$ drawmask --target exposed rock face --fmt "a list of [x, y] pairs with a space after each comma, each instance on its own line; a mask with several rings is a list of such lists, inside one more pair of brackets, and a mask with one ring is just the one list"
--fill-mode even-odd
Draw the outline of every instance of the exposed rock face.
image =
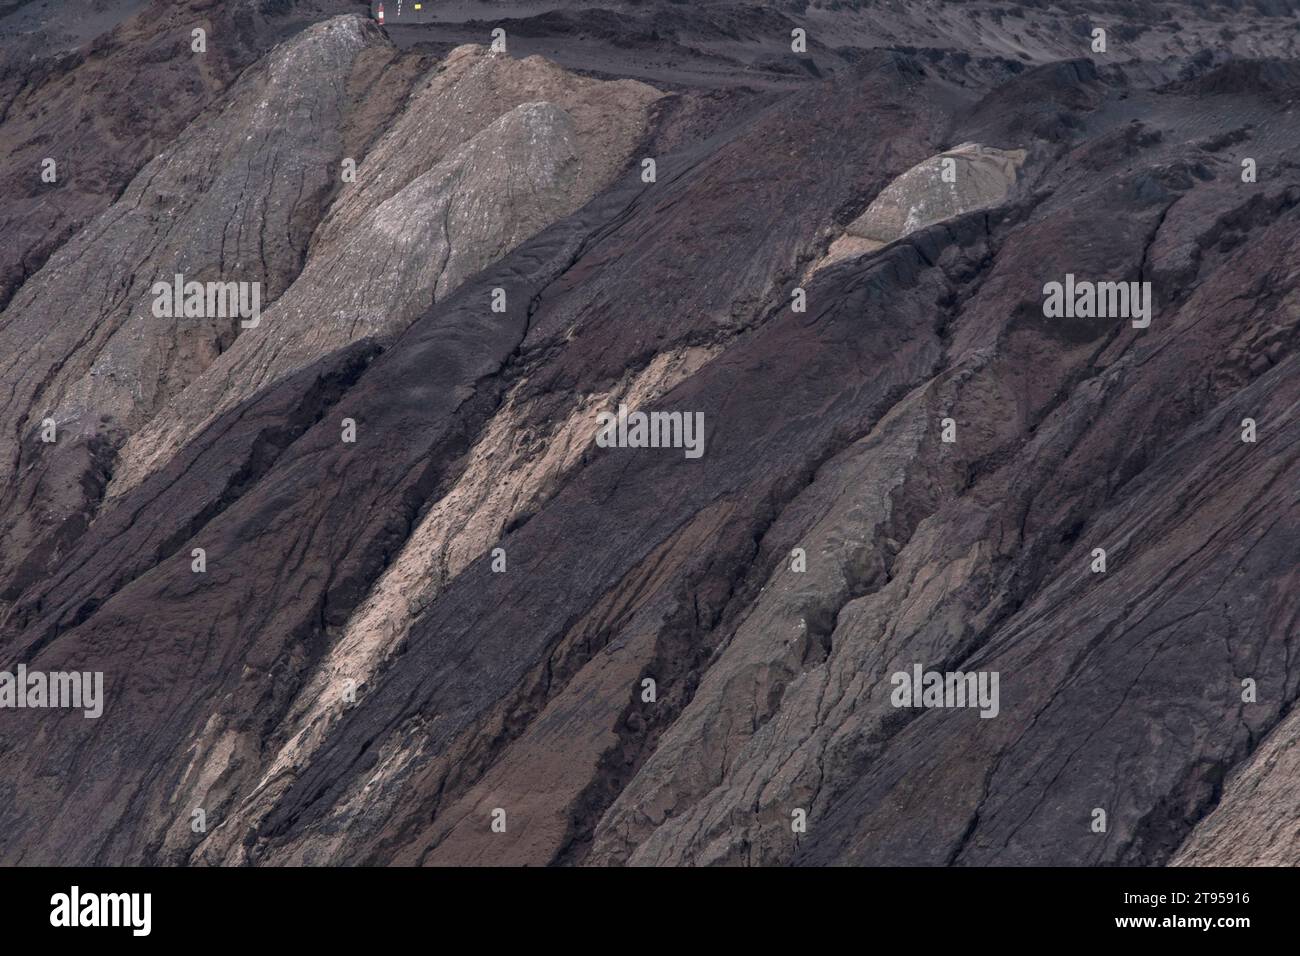
[[1297, 775], [1300, 771], [1297, 760], [1298, 734], [1297, 720], [1293, 714], [1276, 727], [1247, 763], [1236, 772], [1228, 784], [1217, 808], [1199, 824], [1191, 836], [1180, 848], [1170, 863], [1182, 866], [1252, 866], [1257, 865], [1300, 866], [1300, 830], [1294, 797]]
[[818, 268], [875, 250], [925, 227], [970, 212], [995, 206], [1003, 202], [1014, 187], [1019, 169], [1025, 158], [1025, 150], [1004, 150], [966, 143], [927, 159], [909, 170], [889, 185], [831, 246]]
[[[141, 5], [131, 0], [120, 0], [98, 14], [82, 5], [44, 4], [54, 11], [19, 9], [4, 21], [13, 34], [0, 34], [0, 143], [7, 158], [0, 177], [0, 229], [7, 239], [0, 249], [0, 306], [4, 306], [20, 284], [39, 269], [49, 255], [94, 216], [113, 202], [142, 166], [174, 140], [196, 114], [223, 93], [242, 71], [278, 42], [328, 12], [363, 11], [365, 3], [325, 0], [292, 4], [269, 4], [254, 0], [152, 0], [107, 33], [98, 32]], [[192, 50], [193, 29], [204, 28], [212, 41], [204, 55]], [[56, 182], [46, 182], [41, 176], [46, 158], [55, 161]], [[67, 40], [86, 44], [69, 53]], [[38, 38], [52, 36], [53, 47]]]
[[627, 80], [604, 82], [574, 75], [537, 56], [518, 60], [491, 52], [481, 45], [469, 44], [453, 49], [412, 95], [407, 107], [375, 147], [359, 171], [355, 188], [345, 192], [330, 210], [315, 241], [325, 245], [353, 227], [361, 218], [466, 144], [508, 112], [527, 103], [551, 103], [568, 114], [577, 162], [575, 173], [580, 199], [567, 213], [607, 184], [623, 169], [633, 147], [645, 129], [647, 108], [662, 94], [646, 84]]
[[[299, 278], [257, 329], [246, 332], [129, 444], [110, 493], [120, 494], [169, 457], [207, 422], [290, 373], [344, 345], [370, 335], [389, 342], [427, 307], [540, 229], [580, 207], [624, 165], [644, 127], [647, 108], [660, 94], [641, 83], [600, 83], [571, 76], [535, 58], [521, 62], [490, 55], [481, 47], [458, 48], [419, 90], [358, 171], [356, 184], [344, 190], [314, 240], [312, 253]], [[514, 102], [526, 91], [555, 96], [556, 102]]]
[[[383, 43], [377, 31], [359, 17], [342, 17], [316, 25], [280, 47], [234, 87], [230, 98], [185, 130], [169, 148], [145, 166], [120, 199], [69, 242], [14, 297], [0, 319], [0, 380], [5, 383], [0, 440], [0, 501], [47, 497], [43, 508], [6, 509], [7, 552], [35, 571], [49, 551], [79, 532], [95, 506], [120, 441], [178, 393], [232, 343], [242, 321], [238, 315], [158, 315], [156, 282], [241, 282], [265, 304], [274, 301], [297, 273], [341, 156], [345, 88], [353, 61], [368, 43]], [[58, 443], [49, 446], [36, 437], [47, 418], [58, 428]]]
[[[1292, 120], [1294, 63], [1197, 54], [1196, 39], [1215, 35], [1193, 10], [1176, 59], [1162, 19], [1118, 31], [1123, 65], [1087, 59], [1053, 8], [961, 9], [947, 33], [891, 8], [870, 24], [848, 10], [844, 46], [789, 56], [787, 9], [701, 4], [680, 15], [704, 33], [670, 39], [597, 12], [584, 39], [574, 13], [522, 6], [511, 44], [551, 42], [601, 76], [620, 75], [608, 47], [622, 43], [634, 74], [677, 83], [598, 79], [460, 42], [481, 25], [415, 25], [429, 43], [405, 54], [359, 18], [326, 19], [267, 53], [132, 180], [125, 193], [22, 283], [0, 320], [6, 528], [1, 656], [42, 671], [103, 671], [104, 715], [0, 708], [0, 860], [6, 863], [680, 865], [1295, 863], [1295, 731], [1300, 459], [1300, 130]], [[177, 270], [198, 279], [246, 272], [266, 287], [260, 324], [153, 318], [149, 285]], [[618, 410], [703, 417], [702, 453], [596, 442], [601, 414]], [[900, 705], [896, 678], [917, 669], [998, 676], [994, 707]], [[1054, 313], [1047, 290], [1066, 280], [1090, 291]], [[33, 437], [48, 408], [62, 429], [53, 446]], [[1273, 19], [1249, 15], [1240, 30], [1253, 43]], [[358, 159], [355, 183], [337, 177], [343, 157]]]
[[[549, 104], [526, 104], [516, 108], [374, 210], [355, 229], [317, 250], [291, 289], [266, 313], [265, 324], [247, 331], [137, 437], [124, 457], [134, 459], [138, 449], [149, 449], [150, 461], [164, 462], [207, 421], [336, 348], [369, 336], [393, 337], [437, 297], [439, 288], [451, 288], [571, 206], [577, 161], [571, 123], [564, 112]], [[129, 466], [118, 479], [121, 488], [131, 487], [143, 474], [147, 461], [133, 470]], [[503, 198], [515, 195], [522, 201], [507, 205]]]
[[[716, 351], [697, 347], [676, 355], [661, 354], [651, 366], [614, 391], [589, 398], [561, 424], [524, 430], [519, 422], [528, 416], [513, 394], [490, 422], [455, 487], [430, 508], [393, 563], [379, 579], [307, 686], [300, 692], [286, 724], [295, 730], [256, 790], [236, 814], [239, 823], [201, 848], [205, 862], [246, 861], [245, 848], [230, 843], [232, 836], [257, 827], [341, 716], [330, 690], [348, 680], [368, 684], [406, 641], [413, 621], [434, 602], [446, 584], [486, 552], [512, 522], [541, 508], [590, 445], [590, 424], [597, 410], [622, 402], [640, 408], [694, 372]], [[533, 754], [543, 764], [551, 751], [542, 748]], [[561, 762], [556, 762], [554, 773], [566, 773]]]

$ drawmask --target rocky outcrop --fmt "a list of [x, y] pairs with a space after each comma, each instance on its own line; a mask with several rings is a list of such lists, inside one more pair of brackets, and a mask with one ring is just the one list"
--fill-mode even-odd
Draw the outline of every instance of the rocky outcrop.
[[1237, 769], [1224, 785], [1224, 792], [1213, 812], [1203, 819], [1172, 859], [1171, 864], [1181, 866], [1296, 866], [1300, 861], [1300, 843], [1294, 794], [1296, 777], [1300, 770], [1297, 760], [1297, 748], [1300, 744], [1300, 727], [1294, 712], [1273, 729], [1247, 762]]
[[[365, 4], [346, 0], [318, 0], [301, 4], [268, 4], [250, 0], [152, 0], [145, 5], [124, 2], [69, 14], [62, 4], [43, 4], [41, 12], [20, 9], [7, 20], [13, 36], [0, 36], [0, 138], [7, 160], [0, 176], [0, 227], [7, 239], [0, 251], [0, 307], [75, 232], [114, 202], [142, 167], [167, 147], [196, 115], [223, 94], [241, 73], [275, 44], [331, 12], [363, 12]], [[194, 51], [192, 30], [202, 28], [210, 41], [202, 54]], [[33, 42], [32, 28], [47, 30], [56, 43]], [[54, 161], [54, 181], [43, 178], [46, 160]], [[133, 14], [105, 33], [123, 13]]]
[[817, 268], [873, 251], [925, 227], [971, 212], [996, 206], [1006, 200], [1016, 183], [1018, 171], [1025, 158], [1025, 150], [1002, 150], [971, 143], [966, 143], [929, 158], [906, 172], [883, 190], [862, 215], [849, 224], [844, 234], [836, 239]]
[[565, 111], [573, 127], [570, 133], [577, 159], [574, 179], [579, 184], [571, 211], [622, 172], [634, 146], [645, 130], [647, 108], [662, 95], [647, 84], [628, 80], [604, 82], [569, 73], [541, 57], [514, 58], [493, 53], [481, 45], [469, 44], [453, 49], [430, 73], [359, 169], [355, 188], [347, 190], [328, 212], [314, 243], [325, 246], [351, 229], [369, 213], [472, 140], [507, 113], [528, 103], [549, 103]]
[[[246, 332], [136, 437], [125, 450], [110, 494], [125, 492], [219, 414], [336, 348], [369, 336], [390, 343], [424, 309], [534, 233], [578, 208], [622, 168], [644, 127], [647, 107], [659, 94], [641, 83], [600, 83], [573, 77], [538, 59], [518, 61], [490, 55], [481, 47], [455, 50], [416, 94], [358, 171], [356, 183], [343, 191], [313, 240], [312, 253], [299, 278], [257, 329]], [[528, 92], [555, 97], [555, 101], [514, 102]]]
[[[340, 159], [347, 79], [354, 60], [367, 44], [383, 43], [376, 30], [358, 17], [326, 20], [278, 48], [233, 88], [230, 98], [194, 124], [138, 174], [121, 198], [53, 256], [39, 274], [25, 284], [0, 317], [0, 370], [5, 428], [0, 434], [0, 500], [6, 501], [6, 570], [25, 566], [7, 588], [12, 594], [88, 522], [114, 465], [116, 447], [232, 344], [246, 318], [233, 304], [273, 303], [298, 272], [323, 201], [331, 191]], [[235, 290], [226, 308], [177, 313], [169, 294], [161, 311], [156, 284], [174, 285], [179, 274], [182, 283], [216, 283]], [[34, 504], [24, 512], [12, 506], [19, 499]]]

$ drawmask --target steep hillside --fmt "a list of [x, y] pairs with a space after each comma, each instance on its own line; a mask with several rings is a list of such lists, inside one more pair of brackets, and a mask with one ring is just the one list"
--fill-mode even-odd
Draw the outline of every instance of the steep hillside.
[[[1, 213], [22, 226], [0, 338], [0, 669], [103, 673], [103, 715], [39, 706], [0, 706], [0, 863], [207, 865], [1250, 865], [1300, 862], [1294, 799], [1300, 563], [1300, 123], [1299, 19], [1291, 6], [1099, 2], [1046, 4], [459, 4], [379, 23], [320, 3], [223, 6], [243, 32], [177, 88], [165, 114], [136, 119], [131, 149], [112, 148], [70, 125], [65, 135], [112, 175], [72, 177], [83, 199], [43, 222], [16, 192]], [[58, 61], [88, 111], [104, 100], [131, 113], [126, 50], [170, 38], [178, 20], [147, 7]], [[257, 314], [159, 308], [157, 286], [175, 278], [257, 289]], [[0, 120], [0, 140], [30, 137], [23, 93]], [[937, 671], [937, 695], [899, 693]], [[944, 674], [973, 681], [945, 694]]]

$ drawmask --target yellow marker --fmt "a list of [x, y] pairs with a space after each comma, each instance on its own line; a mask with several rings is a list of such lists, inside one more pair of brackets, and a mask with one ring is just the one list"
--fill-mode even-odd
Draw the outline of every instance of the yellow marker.
[[414, 9], [419, 11], [422, 7], [422, 3], [415, 3], [414, 5]]

